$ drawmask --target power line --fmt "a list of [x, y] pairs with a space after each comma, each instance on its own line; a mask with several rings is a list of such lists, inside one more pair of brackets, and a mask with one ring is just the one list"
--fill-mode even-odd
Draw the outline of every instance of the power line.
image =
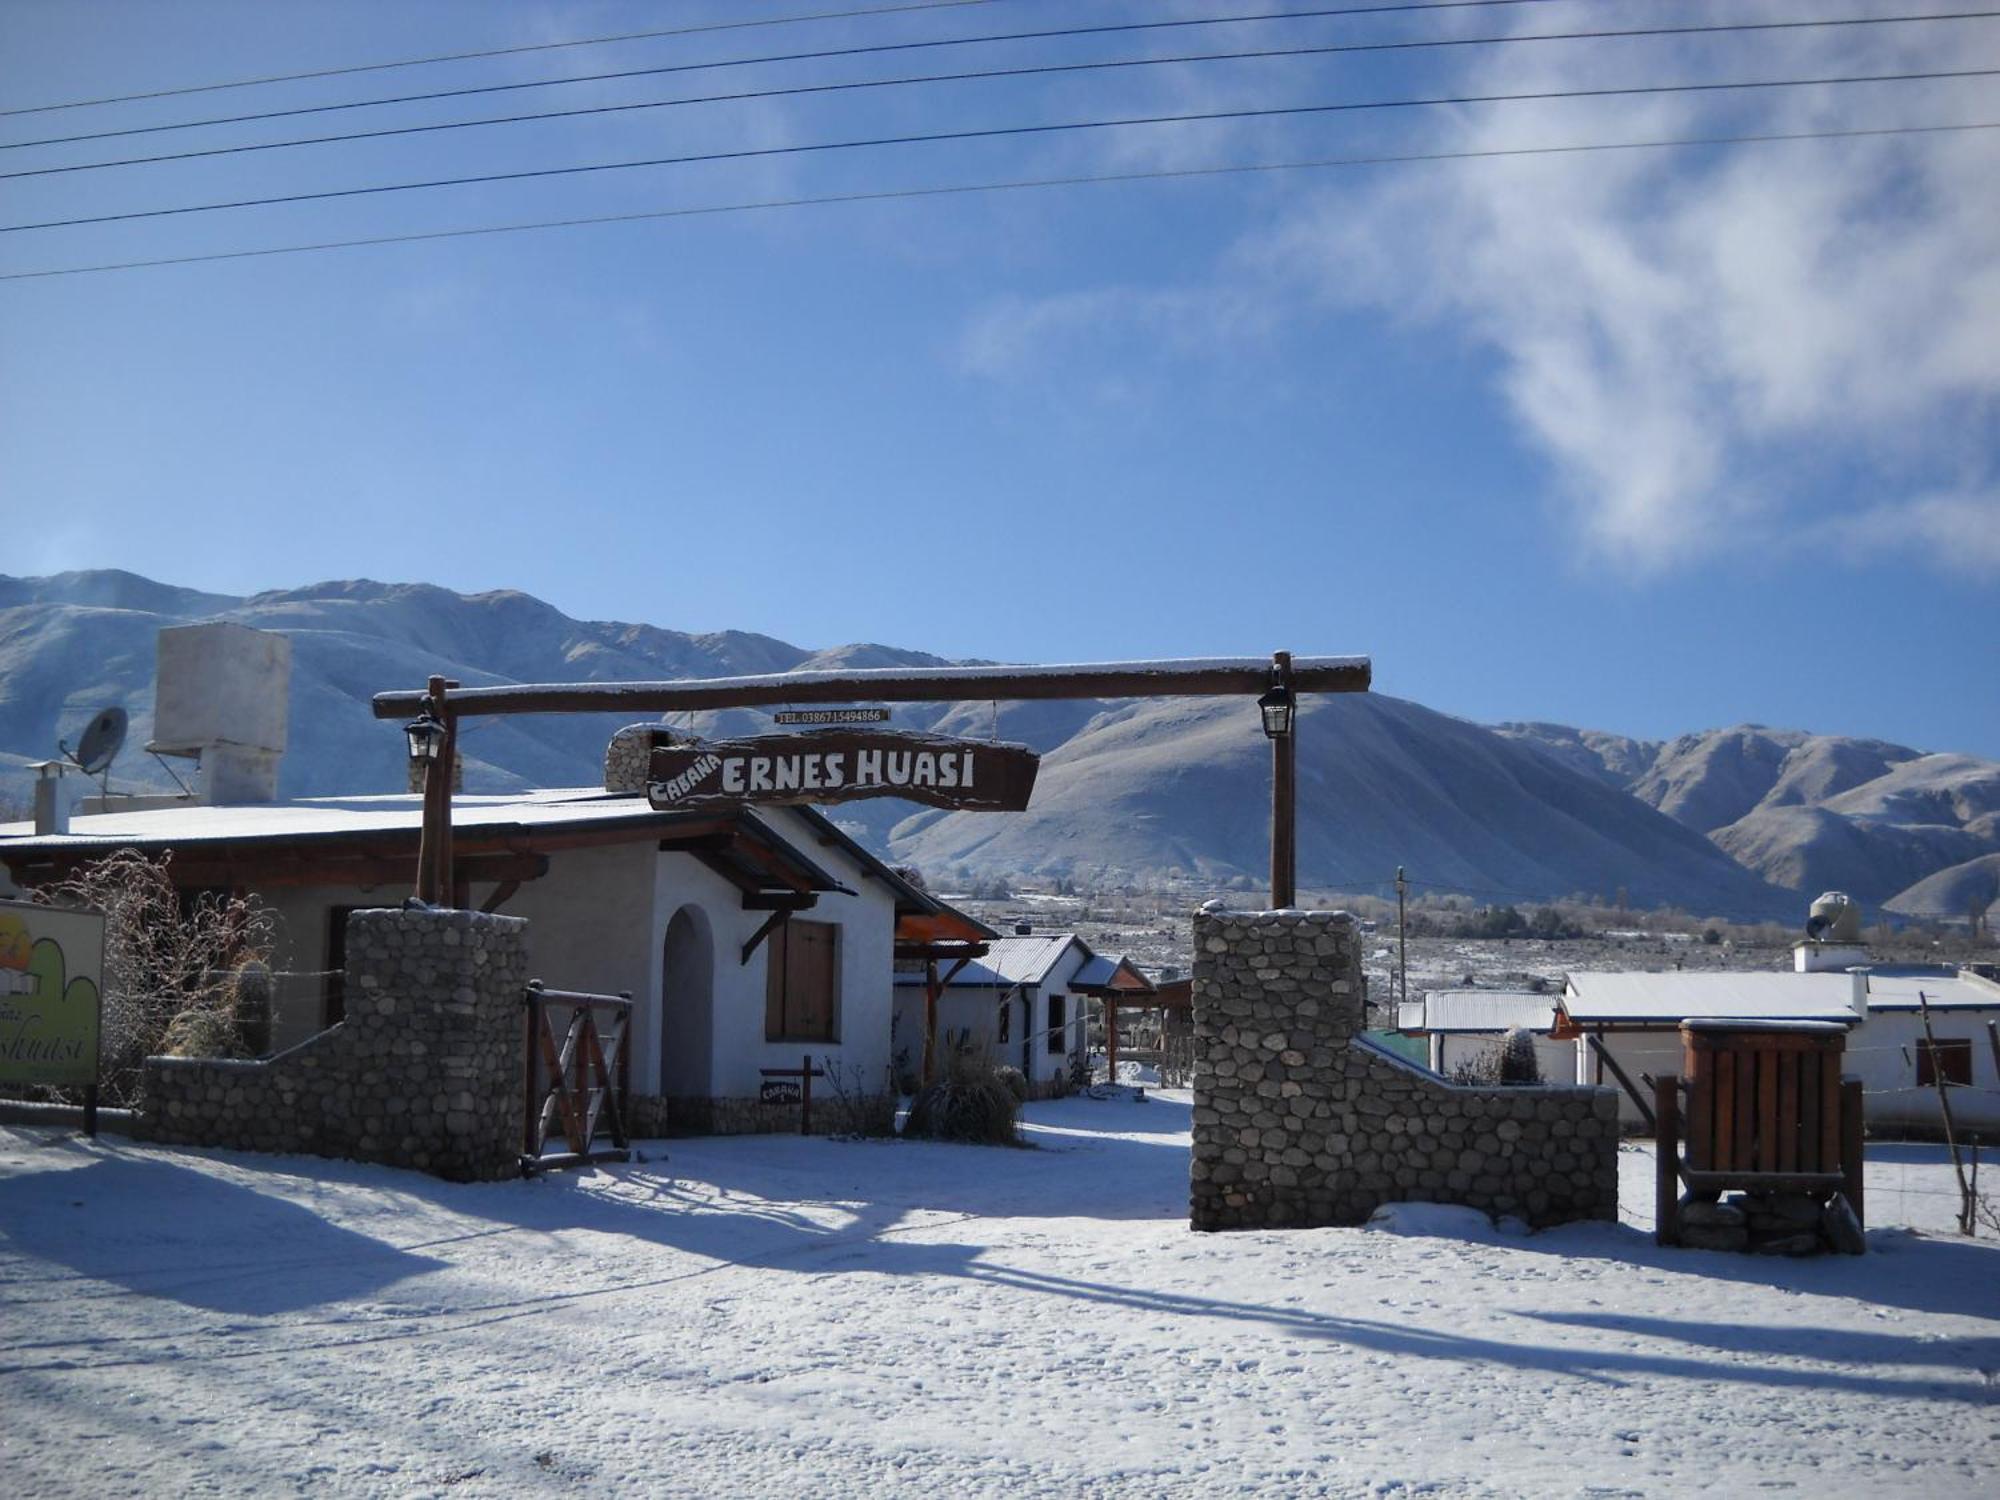
[[1725, 82], [1715, 82], [1333, 103], [998, 127], [750, 148], [627, 161], [522, 170], [151, 209], [0, 226], [0, 233], [22, 232], [471, 185], [552, 178], [600, 172], [909, 145], [1142, 126], [1455, 105], [1639, 96], [1965, 78], [2000, 75], [1999, 68]]
[[905, 3], [836, 11], [822, 11], [752, 20], [729, 21], [470, 51], [249, 78], [0, 110], [0, 118], [181, 96], [280, 83], [311, 80], [451, 62], [477, 60], [532, 53], [735, 30], [769, 28], [802, 23], [944, 9], [1005, 2], [1001, 0], [914, 0]]
[[2000, 129], [2000, 121], [1950, 124], [1675, 138], [1528, 147], [1360, 156], [1005, 181], [775, 199], [389, 235], [0, 274], [0, 282], [39, 279], [528, 232], [807, 207], [906, 200], [1076, 186], [1187, 179], [1362, 166], [1434, 163], [1532, 156], [1938, 134]]
[[853, 46], [643, 68], [561, 78], [520, 81], [163, 124], [125, 128], [8, 144], [4, 149], [67, 144], [154, 133], [489, 94], [707, 70], [1033, 40], [1045, 40], [1211, 26], [1329, 18], [1393, 12], [1449, 10], [1500, 5], [1556, 3], [1556, 0], [1426, 0], [1422, 3], [1320, 8], [1311, 10], [1084, 26]]
[[1240, 60], [1286, 59], [1312, 56], [1620, 38], [1649, 38], [1951, 20], [2000, 18], [2000, 10], [1943, 14], [1740, 23], [1341, 44], [1083, 62], [1028, 65], [1009, 68], [806, 85], [632, 103], [603, 105], [209, 148], [100, 162], [73, 164], [0, 173], [0, 181], [329, 144], [337, 144], [496, 125], [536, 122], [646, 110], [934, 84]]

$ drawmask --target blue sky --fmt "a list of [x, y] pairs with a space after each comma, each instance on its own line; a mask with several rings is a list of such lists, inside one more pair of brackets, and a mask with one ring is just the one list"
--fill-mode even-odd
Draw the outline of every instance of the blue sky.
[[[231, 593], [355, 575], [529, 591], [578, 616], [762, 631], [814, 647], [867, 638], [955, 655], [1031, 661], [1264, 652], [1372, 654], [1379, 688], [1479, 720], [1543, 718], [1655, 737], [1747, 719], [2000, 757], [2000, 130], [1190, 178], [743, 213], [0, 283], [0, 499], [12, 524], [2, 572], [112, 566]], [[1679, 39], [1584, 41], [1164, 67], [689, 107], [19, 179], [0, 192], [0, 224], [395, 181], [886, 134], [1340, 100], [2000, 66], [2000, 21]], [[1985, 78], [1729, 94], [1401, 110], [768, 158], [0, 234], [0, 273], [377, 235], [805, 196], [1348, 156], [2000, 120], [2000, 86]], [[627, 5], [14, 3], [0, 9], [0, 99], [7, 107], [604, 33], [851, 8], [833, 0]], [[508, 112], [1052, 61], [1828, 14], [1803, 0], [1542, 0], [1538, 3], [771, 64], [2, 152], [0, 171]], [[0, 142], [458, 86], [885, 41], [1312, 6], [993, 0], [986, 4], [533, 54], [1, 119]], [[1856, 0], [1841, 15], [1946, 8]]]

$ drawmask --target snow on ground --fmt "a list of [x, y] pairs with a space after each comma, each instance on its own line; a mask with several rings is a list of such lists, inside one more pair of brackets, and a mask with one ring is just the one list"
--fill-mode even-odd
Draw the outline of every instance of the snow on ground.
[[18, 1495], [1009, 1494], [1378, 1494], [1611, 1496], [1808, 1490], [1816, 1495], [1991, 1495], [2000, 1483], [2000, 1250], [1955, 1237], [1938, 1147], [1879, 1147], [1868, 1189], [1878, 1224], [1912, 1213], [1922, 1232], [1876, 1228], [1869, 1257], [1783, 1261], [1653, 1248], [1649, 1151], [1625, 1152], [1627, 1223], [1508, 1235], [1459, 1210], [1398, 1211], [1390, 1228], [1195, 1236], [1185, 1227], [1188, 1102], [1160, 1094], [1031, 1106], [1032, 1151], [770, 1137], [648, 1142], [642, 1163], [533, 1181], [467, 1187], [361, 1165], [87, 1142], [53, 1130], [0, 1127], [0, 1492]]

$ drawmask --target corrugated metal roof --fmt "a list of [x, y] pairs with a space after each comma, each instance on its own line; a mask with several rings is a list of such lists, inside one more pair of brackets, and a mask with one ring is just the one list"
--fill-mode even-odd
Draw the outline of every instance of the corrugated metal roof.
[[[1073, 932], [1023, 936], [1009, 936], [991, 940], [987, 956], [968, 963], [950, 982], [949, 988], [984, 987], [1007, 987], [1041, 984], [1047, 977], [1073, 942], [1090, 954], [1086, 945]], [[925, 977], [920, 973], [900, 971], [896, 975], [897, 984], [922, 984]]]
[[1847, 973], [1673, 971], [1669, 972], [1577, 972], [1570, 975], [1563, 1005], [1573, 1019], [1583, 1023], [1637, 1021], [1676, 1025], [1685, 1017], [1721, 1017], [1853, 1021], [1853, 980]]
[[[1477, 1033], [1502, 1032], [1519, 1027], [1546, 1032], [1553, 1024], [1558, 995], [1523, 991], [1475, 990], [1426, 991], [1421, 1002], [1412, 1002], [1405, 1007], [1402, 1019], [1405, 1030]], [[1408, 1017], [1411, 1011], [1419, 1012], [1414, 1025]]]

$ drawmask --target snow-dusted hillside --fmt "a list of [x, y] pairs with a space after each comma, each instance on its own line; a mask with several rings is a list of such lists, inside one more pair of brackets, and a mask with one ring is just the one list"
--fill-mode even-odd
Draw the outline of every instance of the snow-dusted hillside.
[[[1309, 699], [1299, 720], [1299, 878], [1303, 884], [1365, 890], [1391, 878], [1399, 863], [1421, 880], [1514, 899], [1575, 893], [1612, 897], [1622, 888], [1638, 905], [1687, 904], [1715, 914], [1789, 915], [1796, 902], [1742, 870], [1706, 840], [1593, 776], [1578, 773], [1490, 730], [1385, 694]], [[892, 831], [895, 855], [927, 867], [1033, 871], [1095, 879], [1154, 881], [1180, 870], [1219, 880], [1241, 875], [1260, 885], [1268, 865], [1268, 751], [1251, 704], [1215, 700], [1126, 704], [1102, 714], [1044, 761], [1033, 807], [1020, 815], [920, 814]]]
[[[1795, 892], [1843, 885], [1872, 901], [2000, 846], [2000, 764], [1879, 743], [1743, 726], [1662, 743], [1544, 723], [1482, 727], [1381, 695], [1310, 702], [1302, 737], [1300, 878], [1308, 885], [1371, 889], [1402, 865], [1422, 879], [1516, 902], [1583, 893], [1675, 904], [1714, 914], [1795, 916]], [[167, 788], [167, 774], [141, 752], [151, 731], [154, 638], [161, 626], [217, 617], [287, 633], [293, 644], [291, 743], [280, 773], [284, 795], [393, 789], [403, 780], [400, 737], [368, 712], [370, 696], [441, 672], [470, 684], [651, 679], [819, 668], [938, 664], [938, 656], [874, 643], [813, 650], [743, 631], [690, 634], [643, 624], [580, 621], [518, 591], [463, 595], [429, 585], [346, 580], [234, 599], [108, 571], [0, 581], [0, 795], [25, 796], [28, 762], [45, 758], [108, 703], [127, 708], [133, 728], [113, 781], [124, 788]], [[1048, 756], [1035, 806], [1025, 815], [937, 814], [886, 801], [842, 807], [840, 818], [879, 847], [928, 866], [1006, 875], [1026, 871], [1262, 883], [1266, 867], [1265, 744], [1244, 703], [971, 703], [898, 707], [898, 726], [1027, 742]], [[614, 716], [546, 716], [477, 721], [463, 740], [469, 790], [592, 783]], [[696, 716], [689, 728], [714, 735], [768, 732], [767, 715], [733, 711]]]

